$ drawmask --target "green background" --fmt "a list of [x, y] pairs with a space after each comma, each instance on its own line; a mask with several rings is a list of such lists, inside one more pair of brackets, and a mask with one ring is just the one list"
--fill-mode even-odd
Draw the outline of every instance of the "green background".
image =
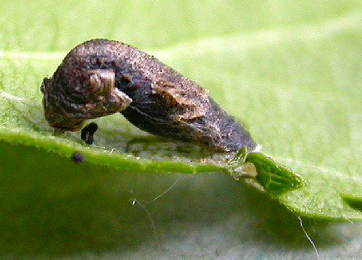
[[[362, 253], [361, 224], [353, 222], [361, 219], [362, 177], [361, 170], [362, 140], [362, 72], [361, 50], [362, 38], [362, 3], [358, 1], [304, 1], [300, 3], [290, 0], [258, 1], [94, 1], [0, 1], [0, 250], [4, 258], [47, 259], [51, 258], [70, 259], [244, 259], [316, 259], [316, 254], [301, 227], [297, 215], [308, 216], [303, 222], [307, 232], [316, 244], [321, 259], [359, 259]], [[44, 120], [41, 104], [40, 84], [43, 78], [51, 75], [68, 50], [86, 40], [100, 37], [126, 42], [152, 54], [210, 90], [210, 95], [235, 117], [244, 122], [265, 153], [291, 168], [306, 180], [306, 186], [272, 200], [268, 195], [221, 173], [204, 174], [211, 171], [196, 165], [211, 157], [191, 144], [176, 143], [151, 137], [133, 127], [118, 114], [97, 121], [100, 127], [94, 148], [84, 147], [79, 140], [79, 132], [55, 138]], [[75, 150], [84, 151], [88, 162], [78, 165], [69, 159]], [[350, 220], [346, 223], [325, 222], [321, 219]], [[199, 174], [174, 174], [178, 172]]]

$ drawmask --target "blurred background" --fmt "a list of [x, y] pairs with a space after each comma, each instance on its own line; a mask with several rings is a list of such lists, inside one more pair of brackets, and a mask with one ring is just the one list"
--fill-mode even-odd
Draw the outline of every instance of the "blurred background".
[[266, 30], [286, 29], [311, 24], [316, 24], [343, 17], [360, 8], [360, 1], [304, 1], [297, 3], [288, 0], [250, 1], [220, 1], [194, 1], [180, 0], [169, 2], [159, 0], [151, 1], [97, 1], [93, 0], [81, 1], [51, 1], [41, 0], [31, 4], [21, 0], [1, 1], [1, 50], [36, 51], [67, 51], [75, 45], [92, 38], [105, 38], [123, 41], [143, 49], [162, 49], [169, 48], [182, 43], [204, 39], [233, 36], [243, 33], [248, 33]]

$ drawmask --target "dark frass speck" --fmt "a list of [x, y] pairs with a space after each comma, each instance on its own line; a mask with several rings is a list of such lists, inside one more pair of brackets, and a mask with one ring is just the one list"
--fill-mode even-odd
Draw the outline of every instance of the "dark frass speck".
[[81, 130], [81, 138], [85, 143], [89, 145], [93, 144], [94, 140], [94, 134], [98, 129], [98, 125], [96, 123], [92, 122], [86, 126]]
[[[257, 145], [249, 134], [238, 121], [228, 114], [214, 101], [208, 96], [208, 91], [161, 62], [152, 56], [133, 47], [119, 42], [99, 39], [85, 42], [71, 50], [51, 78], [45, 78], [41, 88], [44, 95], [43, 102], [46, 119], [52, 127], [67, 131], [76, 131], [81, 129], [85, 120], [104, 116], [120, 112], [133, 124], [141, 129], [153, 134], [173, 139], [196, 142], [205, 146], [210, 150], [223, 152], [236, 151], [244, 147], [249, 151], [254, 151]], [[82, 139], [88, 143], [93, 143], [93, 133], [87, 128], [82, 134]]]
[[77, 163], [81, 163], [85, 162], [85, 158], [84, 154], [83, 154], [79, 152], [74, 152], [72, 156], [73, 161]]

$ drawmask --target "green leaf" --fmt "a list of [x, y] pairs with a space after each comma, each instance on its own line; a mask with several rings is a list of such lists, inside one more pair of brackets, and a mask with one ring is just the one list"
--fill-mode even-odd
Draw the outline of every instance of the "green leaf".
[[[310, 258], [316, 256], [293, 214], [281, 207], [279, 202], [300, 216], [332, 220], [361, 220], [362, 176], [362, 92], [361, 83], [362, 3], [356, 0], [329, 0], [296, 2], [291, 0], [255, 1], [159, 1], [70, 1], [13, 1], [0, 1], [0, 198], [0, 241], [1, 253], [36, 255], [55, 255], [80, 254], [78, 259], [84, 259], [83, 252], [107, 252], [118, 249], [121, 253], [108, 253], [105, 258], [204, 258], [276, 258]], [[45, 121], [41, 104], [40, 84], [43, 78], [52, 74], [66, 53], [77, 44], [89, 39], [101, 37], [123, 41], [147, 51], [209, 90], [212, 97], [227, 111], [245, 124], [256, 141], [263, 146], [263, 152], [277, 162], [277, 167], [265, 156], [250, 154], [245, 160], [257, 167], [257, 181], [276, 201], [222, 173], [230, 173], [229, 161], [232, 155], [212, 154], [192, 144], [175, 142], [153, 137], [133, 127], [119, 114], [96, 120], [100, 127], [94, 146], [88, 147], [81, 143], [79, 133], [69, 133], [56, 137]], [[360, 244], [360, 226], [310, 224], [318, 230], [314, 234], [307, 224], [307, 229], [317, 245], [323, 246], [321, 254], [325, 259], [335, 258], [342, 246], [329, 247], [337, 241], [346, 241], [350, 247], [342, 253], [346, 259], [359, 258], [354, 245]], [[70, 159], [75, 151], [85, 154], [84, 164], [77, 164]], [[299, 188], [301, 182], [294, 172], [304, 180], [304, 185]], [[156, 243], [160, 244], [160, 251], [153, 248]]]
[[277, 196], [291, 190], [297, 189], [303, 186], [303, 179], [288, 169], [275, 163], [272, 159], [260, 153], [252, 153], [247, 156], [246, 161], [255, 165], [258, 174], [255, 178], [271, 196]]
[[244, 147], [236, 152], [234, 157], [229, 161], [225, 167], [227, 171], [237, 180], [244, 177], [251, 184], [260, 189], [267, 192], [271, 196], [276, 197], [276, 198], [286, 192], [297, 189], [303, 186], [303, 179], [288, 169], [278, 164], [269, 157], [261, 153], [247, 153], [246, 147]]

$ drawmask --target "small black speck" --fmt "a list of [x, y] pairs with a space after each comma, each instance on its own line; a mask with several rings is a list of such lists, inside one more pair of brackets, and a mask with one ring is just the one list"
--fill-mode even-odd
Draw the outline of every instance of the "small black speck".
[[89, 145], [93, 144], [94, 140], [94, 134], [98, 129], [98, 125], [96, 123], [92, 122], [86, 126], [81, 130], [81, 139], [86, 142], [85, 143]]
[[74, 153], [72, 157], [73, 161], [77, 163], [83, 163], [85, 161], [85, 157], [84, 154], [83, 154], [79, 152], [74, 152]]

